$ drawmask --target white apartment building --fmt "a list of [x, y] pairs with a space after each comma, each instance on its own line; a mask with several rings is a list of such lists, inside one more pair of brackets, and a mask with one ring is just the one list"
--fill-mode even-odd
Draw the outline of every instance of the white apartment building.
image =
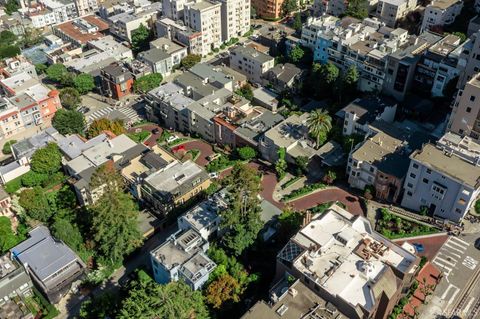
[[399, 20], [406, 17], [407, 13], [414, 11], [417, 5], [417, 0], [379, 0], [377, 6], [376, 12], [376, 16], [389, 27], [394, 28]]
[[79, 16], [82, 16], [92, 14], [98, 11], [99, 8], [97, 0], [74, 0], [75, 5]]
[[247, 32], [250, 28], [250, 15], [251, 7], [250, 0], [220, 0], [221, 4], [222, 26], [222, 42], [226, 42], [232, 38], [241, 36]]
[[194, 30], [201, 32], [202, 36], [202, 42], [203, 42], [201, 55], [206, 55], [211, 52], [211, 49], [220, 47], [222, 40], [221, 4], [208, 1], [201, 1], [203, 2], [191, 3], [186, 4], [184, 8], [184, 18], [185, 26]]
[[134, 12], [126, 12], [115, 15], [108, 18], [108, 20], [111, 26], [110, 28], [110, 32], [120, 38], [130, 42], [131, 40], [131, 33], [142, 25], [148, 28], [154, 25], [158, 14], [161, 12], [161, 3], [151, 3], [153, 4], [143, 7], [136, 8]]
[[425, 207], [435, 216], [456, 222], [460, 222], [475, 202], [480, 192], [480, 168], [478, 164], [480, 160], [480, 146], [469, 139], [455, 134], [447, 133], [436, 145], [426, 144], [423, 149], [412, 154], [409, 169], [404, 184], [404, 195], [401, 206], [418, 211]]
[[230, 67], [235, 70], [245, 75], [250, 82], [257, 83], [262, 83], [262, 76], [270, 69], [274, 67], [274, 58], [264, 53], [258, 51], [251, 47], [246, 47], [240, 46], [233, 49], [230, 53]]
[[28, 13], [27, 14], [28, 18], [30, 19], [34, 28], [43, 28], [57, 23], [56, 20], [55, 13], [49, 9], [45, 8], [38, 8], [38, 7], [34, 9], [29, 9]]
[[184, 15], [184, 8], [185, 4], [189, 2], [188, 0], [163, 0], [162, 3], [162, 8], [163, 16], [174, 20], [178, 20], [183, 19]]
[[55, 16], [56, 23], [62, 23], [69, 20], [76, 18], [78, 15], [77, 10], [74, 3], [70, 1], [64, 0], [41, 0], [45, 7], [51, 10]]
[[178, 42], [187, 46], [190, 54], [204, 55], [204, 52], [207, 52], [207, 54], [211, 51], [211, 47], [208, 43], [203, 41], [203, 32], [197, 31], [185, 26], [182, 20], [175, 21], [169, 18], [164, 18], [157, 20], [156, 25], [157, 37], [165, 37], [174, 41]]
[[425, 8], [421, 29], [421, 32], [428, 30], [432, 27], [437, 26], [441, 27], [453, 23], [455, 19], [460, 13], [463, 7], [463, 0], [435, 0]]

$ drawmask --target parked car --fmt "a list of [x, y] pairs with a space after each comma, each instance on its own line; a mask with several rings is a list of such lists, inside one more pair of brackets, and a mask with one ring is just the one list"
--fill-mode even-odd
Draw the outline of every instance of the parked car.
[[421, 253], [425, 251], [423, 244], [417, 243], [415, 243], [411, 244], [414, 246], [416, 251], [420, 253]]
[[216, 153], [209, 155], [207, 158], [208, 161], [212, 161], [220, 157], [221, 155], [219, 153]]
[[158, 134], [160, 132], [158, 128], [154, 128], [152, 131], [152, 134]]
[[211, 172], [213, 173], [209, 173], [209, 177], [212, 179], [217, 179], [219, 176], [220, 175], [216, 172]]
[[178, 138], [178, 136], [174, 135], [172, 135], [168, 137], [166, 141], [168, 142], [166, 143], [171, 143], [177, 140]]
[[474, 244], [474, 247], [480, 250], [480, 237], [478, 238], [477, 238]]
[[81, 107], [77, 109], [77, 111], [83, 114], [85, 114], [89, 112], [90, 110], [91, 109], [85, 106], [81, 106]]

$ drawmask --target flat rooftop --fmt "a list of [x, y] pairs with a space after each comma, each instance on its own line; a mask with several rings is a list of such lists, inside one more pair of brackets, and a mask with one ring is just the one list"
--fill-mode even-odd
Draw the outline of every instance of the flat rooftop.
[[[99, 17], [93, 15], [89, 15], [57, 25], [54, 28], [81, 44], [86, 44], [88, 41], [97, 40], [105, 36], [101, 33], [109, 29], [108, 23]], [[95, 28], [95, 31], [87, 30], [90, 28]]]
[[170, 163], [167, 167], [152, 174], [144, 180], [151, 186], [158, 191], [170, 193], [176, 190], [183, 185], [189, 182], [193, 182], [193, 179], [200, 178], [207, 173], [198, 165], [194, 162], [190, 160], [185, 162], [181, 162], [177, 161]]
[[444, 10], [458, 3], [462, 3], [462, 1], [460, 0], [435, 0], [427, 7], [434, 7], [439, 9]]
[[423, 149], [412, 154], [411, 158], [421, 163], [426, 166], [438, 171], [446, 175], [455, 180], [457, 180], [470, 186], [473, 188], [477, 188], [480, 176], [480, 167], [466, 161], [454, 155], [450, 155], [446, 152], [431, 144], [426, 144]]

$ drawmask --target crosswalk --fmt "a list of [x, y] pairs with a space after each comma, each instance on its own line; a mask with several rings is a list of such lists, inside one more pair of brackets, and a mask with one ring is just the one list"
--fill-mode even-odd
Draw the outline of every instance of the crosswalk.
[[465, 256], [467, 249], [470, 245], [470, 243], [456, 237], [449, 237], [449, 238], [442, 247], [432, 262], [442, 271], [448, 282], [448, 276], [452, 271], [453, 269], [457, 268], [460, 264], [472, 270], [476, 268], [478, 261], [473, 258], [469, 256]]
[[128, 122], [133, 123], [140, 121], [141, 119], [136, 110], [135, 110], [131, 107], [127, 106], [123, 106], [115, 109], [112, 107], [108, 106], [108, 107], [103, 108], [96, 111], [89, 115], [86, 120], [88, 125], [90, 125], [94, 120], [102, 118], [108, 117], [109, 114], [115, 110], [116, 110], [122, 113], [128, 120]]

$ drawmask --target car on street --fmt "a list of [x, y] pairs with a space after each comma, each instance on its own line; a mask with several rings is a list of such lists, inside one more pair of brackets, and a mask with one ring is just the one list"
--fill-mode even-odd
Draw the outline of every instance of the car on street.
[[425, 251], [423, 244], [417, 243], [413, 243], [412, 245], [414, 246], [416, 251], [419, 253], [421, 253]]
[[161, 131], [157, 128], [155, 128], [151, 131], [152, 133], [153, 134], [157, 134]]
[[475, 248], [480, 250], [480, 237], [478, 238], [477, 238], [474, 244], [474, 246]]
[[178, 136], [174, 135], [172, 135], [168, 137], [166, 141], [168, 142], [166, 143], [171, 143], [177, 140], [178, 138]]
[[90, 110], [91, 109], [85, 106], [83, 106], [79, 108], [78, 109], [77, 111], [83, 114], [85, 114], [89, 112]]

